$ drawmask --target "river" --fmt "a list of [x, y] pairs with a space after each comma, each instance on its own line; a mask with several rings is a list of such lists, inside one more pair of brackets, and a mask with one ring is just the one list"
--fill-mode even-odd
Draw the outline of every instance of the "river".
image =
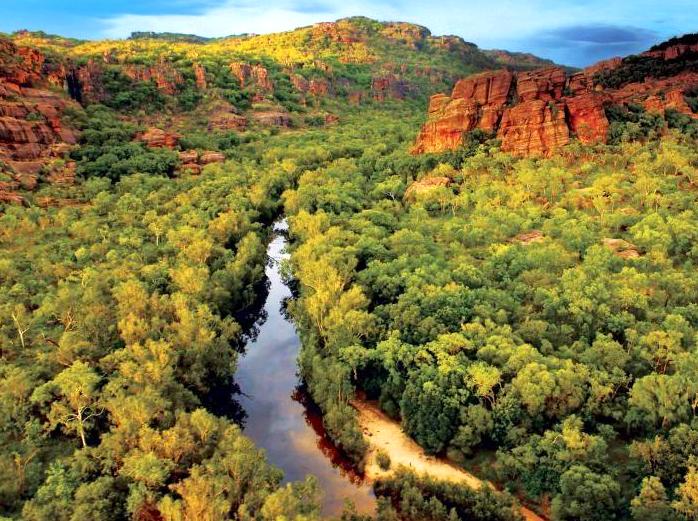
[[321, 415], [303, 389], [297, 375], [297, 358], [300, 347], [300, 340], [293, 324], [284, 314], [284, 303], [292, 296], [280, 273], [280, 261], [285, 257], [286, 235], [286, 223], [282, 221], [275, 225], [273, 238], [268, 247], [269, 260], [266, 271], [269, 282], [269, 291], [260, 320], [256, 325], [257, 333], [249, 342], [239, 360], [235, 380], [241, 391], [239, 401], [246, 414], [244, 433], [260, 447], [266, 450], [269, 461], [284, 471], [285, 481], [299, 481], [309, 474], [315, 474], [324, 493], [322, 513], [327, 516], [340, 514], [346, 498], [352, 500], [360, 513], [372, 513], [375, 509], [375, 498], [371, 488], [333, 445], [323, 430]]

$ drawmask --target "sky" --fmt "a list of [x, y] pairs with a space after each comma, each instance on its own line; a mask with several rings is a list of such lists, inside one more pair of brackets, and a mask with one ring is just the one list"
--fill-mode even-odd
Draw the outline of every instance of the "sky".
[[361, 15], [384, 21], [405, 21], [427, 26], [435, 35], [454, 34], [487, 49], [496, 48], [533, 53], [567, 65], [584, 66], [609, 57], [636, 53], [672, 36], [698, 31], [698, 0], [366, 0], [0, 0], [0, 32], [11, 32], [23, 28], [85, 39], [125, 38], [133, 31], [180, 32], [212, 37], [244, 33], [264, 33], [288, 30], [322, 21], [330, 21], [347, 16]]

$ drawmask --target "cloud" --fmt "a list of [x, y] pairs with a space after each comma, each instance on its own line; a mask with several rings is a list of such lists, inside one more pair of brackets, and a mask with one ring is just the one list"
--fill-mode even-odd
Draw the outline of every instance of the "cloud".
[[104, 36], [115, 38], [125, 37], [135, 30], [160, 31], [195, 33], [204, 36], [220, 36], [243, 33], [262, 33], [284, 31], [322, 21], [368, 13], [376, 13], [386, 17], [397, 16], [397, 12], [389, 5], [376, 7], [367, 0], [342, 2], [338, 0], [319, 1], [311, 0], [296, 1], [290, 0], [262, 1], [228, 0], [197, 14], [180, 15], [176, 14], [150, 15], [122, 14], [102, 20]]
[[563, 43], [580, 44], [578, 43], [593, 44], [614, 45], [643, 44], [656, 38], [656, 33], [650, 29], [631, 27], [624, 27], [612, 25], [576, 25], [558, 28], [548, 32], [544, 36]]
[[552, 50], [557, 60], [567, 64], [582, 66], [615, 55], [624, 55], [640, 53], [662, 38], [656, 31], [647, 28], [606, 24], [575, 24], [543, 31], [536, 35], [529, 38], [526, 44], [537, 49]]

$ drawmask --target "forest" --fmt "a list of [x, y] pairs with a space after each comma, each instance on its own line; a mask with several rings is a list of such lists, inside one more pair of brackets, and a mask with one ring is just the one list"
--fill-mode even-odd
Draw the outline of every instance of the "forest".
[[[113, 52], [150, 65], [165, 48], [183, 77], [173, 93], [122, 73], [123, 62], [106, 64], [99, 83], [104, 98], [66, 108], [64, 118], [80, 135], [60, 163], [74, 162], [76, 179], [71, 185], [44, 182], [22, 193], [25, 204], [0, 203], [0, 519], [37, 521], [126, 520], [151, 521], [320, 520], [323, 484], [312, 476], [291, 484], [246, 433], [232, 411], [235, 369], [250, 333], [241, 317], [254, 305], [266, 282], [267, 248], [276, 220], [287, 219], [290, 258], [281, 267], [295, 294], [287, 308], [302, 341], [297, 371], [322, 415], [326, 432], [360, 472], [370, 451], [352, 402], [358, 399], [374, 402], [432, 457], [442, 458], [495, 484], [477, 489], [396, 468], [373, 484], [378, 506], [370, 517], [346, 505], [341, 521], [512, 521], [522, 519], [521, 504], [554, 521], [686, 521], [698, 518], [698, 118], [698, 87], [684, 94], [690, 114], [669, 108], [659, 113], [634, 103], [605, 105], [609, 142], [585, 146], [576, 140], [551, 157], [520, 157], [502, 152], [498, 139], [477, 129], [452, 151], [414, 156], [410, 151], [422, 123], [428, 94], [460, 75], [491, 67], [491, 60], [462, 40], [447, 53], [421, 32], [422, 62], [441, 70], [432, 79], [411, 68], [412, 92], [402, 97], [364, 96], [360, 103], [348, 103], [353, 88], [375, 91], [371, 76], [386, 55], [397, 63], [416, 49], [383, 41], [385, 25], [361, 18], [349, 24], [370, 36], [350, 46], [354, 60], [335, 60], [340, 44], [310, 39], [308, 31], [207, 41], [186, 35], [138, 33]], [[288, 110], [290, 123], [279, 128], [252, 123], [244, 129], [211, 129], [207, 110], [221, 103], [233, 104], [239, 116], [266, 103]], [[294, 89], [284, 64], [293, 58], [302, 63], [306, 79], [321, 78], [320, 57], [348, 82], [323, 99], [306, 100]], [[105, 42], [68, 42], [40, 33], [24, 33], [19, 39], [40, 44], [53, 67], [63, 51], [83, 65], [105, 51]], [[275, 87], [266, 97], [234, 78], [228, 52], [264, 67]], [[597, 81], [619, 86], [659, 67], [658, 59], [637, 56]], [[181, 132], [176, 147], [152, 147], [139, 138], [154, 123]], [[183, 152], [218, 152], [222, 158], [194, 173], [181, 170]], [[658, 78], [694, 65], [692, 53], [680, 63], [662, 61]], [[197, 88], [193, 57], [203, 65], [211, 92]], [[474, 58], [449, 66], [450, 52]], [[255, 55], [265, 37], [267, 52]]]

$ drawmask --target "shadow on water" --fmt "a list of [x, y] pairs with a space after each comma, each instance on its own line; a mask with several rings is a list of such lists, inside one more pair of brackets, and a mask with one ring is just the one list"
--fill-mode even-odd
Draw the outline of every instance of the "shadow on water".
[[[235, 320], [241, 327], [241, 333], [238, 341], [231, 346], [240, 353], [244, 354], [246, 345], [255, 341], [267, 318], [267, 313], [264, 307], [268, 297], [271, 284], [267, 274], [254, 289], [255, 299], [250, 305], [232, 315]], [[247, 417], [247, 413], [239, 401], [242, 391], [233, 376], [229, 379], [214, 383], [210, 389], [202, 399], [203, 405], [214, 414], [227, 418], [244, 428]]]
[[304, 385], [301, 384], [297, 387], [292, 395], [292, 399], [304, 407], [304, 418], [306, 423], [314, 432], [317, 438], [317, 447], [330, 462], [332, 466], [338, 469], [339, 473], [353, 484], [358, 485], [364, 485], [364, 476], [358, 472], [351, 459], [347, 457], [345, 453], [338, 449], [326, 431], [323, 422], [322, 412], [317, 404], [313, 401]]
[[283, 470], [285, 482], [302, 480], [309, 474], [316, 476], [324, 493], [323, 515], [339, 515], [346, 499], [352, 501], [360, 513], [372, 513], [375, 509], [375, 499], [370, 485], [364, 482], [351, 463], [334, 445], [323, 428], [321, 411], [312, 401], [298, 377], [297, 359], [300, 348], [300, 340], [285, 307], [294, 294], [282, 277], [279, 265], [285, 257], [286, 229], [283, 222], [275, 226], [275, 233], [268, 247], [269, 261], [266, 268], [266, 281], [256, 302], [236, 318], [243, 326], [246, 345], [241, 347], [235, 382], [219, 395], [223, 409], [238, 415], [232, 417], [243, 426], [245, 434], [267, 452], [267, 460]]

